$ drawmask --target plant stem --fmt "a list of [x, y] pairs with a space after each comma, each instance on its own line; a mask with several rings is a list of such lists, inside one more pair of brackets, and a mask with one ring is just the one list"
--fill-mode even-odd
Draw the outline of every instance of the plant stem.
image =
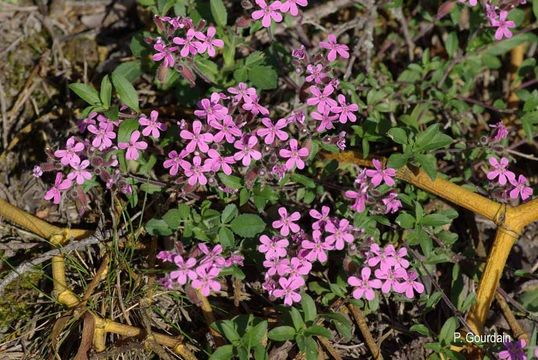
[[367, 345], [371, 352], [374, 359], [377, 360], [383, 360], [380, 350], [371, 333], [366, 322], [366, 319], [362, 311], [356, 306], [352, 304], [347, 304], [365, 340]]

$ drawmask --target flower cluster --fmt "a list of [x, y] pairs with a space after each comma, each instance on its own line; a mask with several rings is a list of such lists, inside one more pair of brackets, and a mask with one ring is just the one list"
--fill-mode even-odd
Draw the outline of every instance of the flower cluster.
[[[382, 249], [378, 244], [373, 243], [367, 252], [365, 262], [367, 266], [363, 267], [360, 274], [360, 278], [356, 276], [349, 276], [347, 283], [354, 288], [352, 295], [355, 299], [359, 299], [363, 298], [369, 301], [373, 300], [375, 296], [374, 289], [381, 289], [382, 294], [387, 294], [393, 292], [403, 294], [411, 300], [417, 294], [422, 294], [424, 291], [424, 285], [417, 280], [418, 274], [412, 270], [408, 270], [410, 263], [406, 258], [407, 254], [407, 250], [404, 246], [397, 250], [391, 244]], [[371, 277], [373, 273], [374, 278]]]
[[164, 262], [173, 263], [177, 268], [173, 270], [165, 277], [161, 279], [162, 283], [166, 288], [171, 289], [177, 286], [182, 286], [189, 285], [205, 296], [209, 296], [210, 293], [220, 291], [221, 287], [218, 277], [223, 269], [236, 265], [242, 266], [244, 257], [236, 253], [232, 253], [229, 257], [224, 257], [222, 253], [223, 249], [221, 245], [216, 245], [211, 249], [204, 243], [199, 243], [190, 253], [180, 254], [168, 251], [161, 251], [156, 257]]
[[[503, 345], [505, 349], [499, 352], [498, 355], [499, 359], [508, 360], [527, 360], [525, 348], [528, 342], [524, 339], [520, 339], [522, 340], [504, 341]], [[538, 357], [538, 348], [535, 352], [535, 356]]]
[[279, 235], [271, 236], [263, 235], [259, 238], [260, 243], [258, 250], [266, 256], [263, 265], [266, 269], [263, 287], [272, 297], [283, 300], [284, 304], [291, 306], [292, 304], [301, 300], [300, 291], [305, 285], [305, 280], [316, 262], [325, 263], [328, 259], [328, 252], [335, 250], [343, 250], [345, 246], [353, 243], [357, 235], [362, 233], [361, 229], [355, 228], [348, 220], [330, 216], [330, 208], [324, 205], [320, 212], [314, 209], [310, 210], [309, 215], [313, 221], [311, 234], [305, 233], [297, 223], [302, 217], [297, 211], [290, 214], [285, 207], [281, 207], [278, 211], [280, 218], [272, 223], [273, 228], [279, 231]]
[[308, 4], [308, 0], [295, 0], [273, 1], [268, 3], [266, 0], [256, 0], [256, 4], [259, 8], [252, 13], [252, 19], [257, 20], [261, 19], [262, 26], [266, 28], [271, 26], [273, 21], [277, 23], [281, 22], [283, 19], [283, 15], [288, 14], [295, 17], [299, 15], [299, 7], [306, 7]]
[[152, 42], [155, 53], [152, 57], [153, 61], [162, 63], [165, 68], [173, 68], [178, 63], [178, 59], [183, 59], [192, 58], [197, 55], [206, 53], [210, 57], [215, 57], [218, 48], [223, 48], [224, 44], [223, 40], [215, 38], [216, 34], [216, 27], [210, 26], [203, 32], [203, 28], [194, 26], [192, 19], [184, 17], [155, 16], [154, 20], [162, 35], [162, 36], [155, 39], [147, 39]]
[[[34, 168], [34, 175], [40, 177], [45, 172], [57, 171], [54, 184], [46, 193], [44, 198], [51, 201], [55, 204], [59, 204], [63, 193], [71, 192], [73, 198], [79, 201], [82, 211], [85, 209], [88, 201], [87, 197], [82, 187], [96, 175], [105, 185], [108, 190], [118, 190], [125, 194], [130, 194], [132, 190], [132, 181], [127, 174], [120, 172], [118, 155], [123, 149], [126, 160], [138, 160], [142, 151], [148, 148], [148, 143], [159, 138], [160, 132], [166, 130], [166, 125], [158, 120], [159, 115], [157, 111], [152, 111], [149, 118], [142, 114], [138, 120], [138, 125], [143, 127], [140, 132], [138, 128], [132, 132], [128, 141], [118, 141], [118, 130], [123, 121], [131, 119], [134, 115], [120, 112], [118, 120], [112, 120], [101, 114], [93, 112], [87, 117], [79, 122], [79, 129], [86, 137], [70, 137], [67, 141], [65, 147], [48, 154], [49, 161]], [[65, 179], [63, 171], [68, 173]]]
[[508, 197], [512, 199], [517, 199], [520, 197], [524, 201], [530, 198], [533, 193], [533, 189], [528, 186], [528, 182], [525, 176], [519, 175], [516, 179], [516, 174], [508, 169], [509, 161], [507, 158], [503, 157], [499, 160], [494, 157], [490, 157], [488, 161], [492, 168], [487, 173], [487, 178], [490, 180], [496, 180], [498, 185], [502, 186], [503, 194], [503, 198], [507, 199]]
[[[515, 24], [512, 20], [507, 20], [510, 10], [519, 5], [526, 4], [526, 0], [505, 1], [502, 6], [497, 6], [490, 1], [482, 2], [484, 13], [491, 27], [495, 28], [495, 40], [501, 40], [504, 38], [512, 38], [512, 33], [510, 29], [515, 28]], [[475, 6], [479, 4], [478, 0], [457, 0], [461, 3], [467, 3], [471, 6]]]
[[208, 184], [208, 174], [221, 172], [229, 176], [235, 169], [240, 170], [241, 166], [246, 169], [257, 162], [261, 162], [269, 168], [278, 169], [279, 178], [287, 171], [304, 168], [306, 159], [310, 152], [309, 148], [300, 145], [298, 139], [292, 138], [290, 132], [291, 118], [282, 118], [274, 122], [269, 117], [269, 110], [261, 104], [255, 89], [241, 82], [237, 87], [230, 87], [227, 94], [214, 92], [209, 98], [203, 99], [199, 102], [199, 109], [193, 112], [198, 119], [189, 124], [185, 121], [181, 122], [179, 136], [185, 145], [184, 149], [170, 151], [164, 165], [171, 176], [178, 177], [178, 183], [183, 175], [191, 186]]
[[[377, 202], [376, 198], [380, 194], [375, 188], [383, 184], [392, 187], [395, 185], [396, 170], [391, 168], [384, 168], [382, 162], [373, 158], [372, 163], [375, 169], [362, 169], [356, 179], [355, 184], [356, 190], [349, 190], [345, 192], [344, 196], [349, 199], [353, 200], [354, 202], [351, 208], [357, 212], [361, 212], [365, 211], [367, 203], [368, 204]], [[384, 206], [384, 214], [397, 212], [402, 206], [397, 193], [393, 188], [385, 197], [381, 199]]]

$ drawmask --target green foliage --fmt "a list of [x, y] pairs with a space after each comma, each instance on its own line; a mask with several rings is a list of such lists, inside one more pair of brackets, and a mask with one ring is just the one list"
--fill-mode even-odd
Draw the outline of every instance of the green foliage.
[[266, 349], [268, 324], [266, 320], [259, 319], [251, 315], [240, 315], [228, 320], [217, 321], [211, 324], [211, 327], [223, 335], [230, 344], [219, 347], [209, 358], [213, 360], [220, 360], [236, 358], [243, 360], [250, 360], [252, 352], [254, 360], [265, 360], [268, 356]]

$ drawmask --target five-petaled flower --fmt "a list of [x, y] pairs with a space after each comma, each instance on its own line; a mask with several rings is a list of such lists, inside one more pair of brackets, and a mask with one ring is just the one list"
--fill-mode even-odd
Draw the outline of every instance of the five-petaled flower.
[[59, 204], [61, 199], [61, 193], [68, 189], [72, 187], [72, 182], [69, 178], [64, 180], [63, 175], [60, 171], [56, 175], [54, 185], [51, 189], [48, 190], [44, 197], [45, 200], [53, 200], [53, 204]]
[[299, 232], [300, 228], [295, 222], [301, 218], [300, 213], [296, 211], [288, 215], [288, 211], [285, 207], [281, 207], [277, 210], [280, 216], [280, 220], [277, 220], [272, 223], [273, 228], [280, 229], [280, 234], [283, 236], [289, 236], [290, 232], [295, 233]]
[[301, 301], [301, 296], [296, 290], [304, 286], [304, 279], [301, 277], [295, 276], [297, 277], [290, 277], [289, 279], [281, 277], [278, 282], [281, 288], [278, 288], [273, 291], [273, 295], [278, 298], [284, 298], [284, 304], [289, 306], [293, 305], [293, 303]]
[[300, 148], [297, 139], [291, 139], [289, 143], [290, 149], [281, 149], [278, 154], [283, 158], [288, 159], [285, 164], [286, 170], [292, 170], [296, 167], [299, 169], [304, 169], [305, 164], [302, 158], [308, 157], [309, 153], [308, 148], [304, 147]]
[[493, 27], [497, 27], [495, 34], [495, 40], [501, 40], [504, 38], [512, 38], [512, 33], [509, 28], [513, 28], [516, 26], [513, 21], [507, 20], [508, 12], [504, 10], [501, 10], [498, 18], [491, 19], [491, 23]]
[[131, 134], [129, 142], [121, 142], [117, 144], [120, 149], [126, 150], [126, 160], [138, 160], [139, 156], [139, 150], [143, 150], [147, 149], [148, 145], [146, 142], [137, 140], [140, 138], [140, 133], [137, 129]]
[[269, 6], [265, 0], [256, 0], [256, 4], [262, 9], [257, 10], [252, 13], [252, 19], [257, 20], [262, 19], [262, 26], [267, 28], [271, 26], [272, 21], [278, 22], [276, 23], [281, 22], [283, 18], [281, 13], [279, 12], [281, 8], [282, 4], [280, 1], [273, 1]]
[[159, 113], [154, 110], [150, 112], [150, 117], [149, 119], [144, 115], [140, 117], [139, 122], [141, 126], [146, 127], [142, 131], [143, 136], [151, 136], [157, 140], [160, 136], [160, 131], [166, 131], [166, 125], [158, 121]]
[[396, 170], [392, 168], [388, 168], [384, 169], [382, 163], [376, 159], [372, 159], [372, 163], [375, 169], [370, 169], [366, 170], [366, 175], [372, 178], [371, 181], [373, 185], [377, 187], [379, 185], [383, 182], [389, 186], [394, 186], [396, 181], [392, 178], [396, 176]]
[[487, 177], [489, 180], [493, 180], [498, 177], [498, 183], [501, 185], [505, 185], [508, 181], [512, 183], [515, 179], [515, 174], [512, 172], [506, 169], [509, 164], [509, 160], [503, 156], [499, 162], [495, 157], [490, 157], [488, 161], [493, 168], [494, 169], [487, 173]]
[[349, 47], [346, 45], [337, 43], [337, 37], [333, 34], [329, 34], [326, 41], [320, 42], [320, 47], [329, 50], [327, 58], [331, 62], [337, 59], [337, 55], [345, 59], [349, 59]]
[[371, 273], [371, 269], [368, 267], [363, 267], [361, 271], [361, 278], [350, 276], [347, 281], [349, 285], [355, 287], [352, 293], [353, 298], [358, 299], [364, 298], [369, 301], [372, 301], [375, 297], [375, 293], [373, 289], [377, 289], [381, 288], [382, 284], [379, 279], [370, 279]]

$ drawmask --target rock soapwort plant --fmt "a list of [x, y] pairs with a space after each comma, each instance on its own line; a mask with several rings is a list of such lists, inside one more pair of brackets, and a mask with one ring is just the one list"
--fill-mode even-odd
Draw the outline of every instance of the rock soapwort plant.
[[[522, 285], [535, 271], [516, 268], [508, 260], [515, 243], [533, 237], [534, 222], [538, 221], [535, 167], [535, 144], [538, 107], [536, 44], [538, 1], [452, 1], [410, 5], [400, 1], [187, 1], [139, 0], [138, 9], [145, 27], [132, 36], [129, 55], [109, 74], [99, 74], [100, 82], [72, 82], [68, 88], [81, 99], [76, 122], [32, 169], [35, 179], [49, 185], [41, 196], [49, 209], [73, 209], [78, 225], [58, 227], [0, 199], [0, 217], [47, 241], [52, 248], [39, 259], [20, 264], [0, 280], [0, 294], [27, 269], [50, 260], [54, 299], [65, 308], [52, 329], [53, 356], [75, 353], [59, 344], [69, 321], [84, 321], [77, 359], [125, 352], [125, 339], [136, 338], [157, 357], [190, 359], [355, 358], [531, 359], [536, 338], [536, 298]], [[512, 334], [510, 343], [456, 341], [455, 333], [479, 335], [499, 331]], [[67, 252], [88, 247], [102, 256], [98, 270], [90, 270], [80, 253], [74, 261]], [[507, 324], [500, 324], [489, 314], [495, 297]], [[494, 241], [487, 239], [496, 226]]]

